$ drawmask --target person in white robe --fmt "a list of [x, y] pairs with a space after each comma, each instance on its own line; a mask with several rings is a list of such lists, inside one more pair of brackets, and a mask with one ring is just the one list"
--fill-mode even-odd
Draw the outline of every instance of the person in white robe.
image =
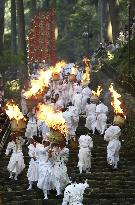
[[55, 110], [58, 111], [62, 110], [64, 107], [64, 103], [62, 98], [63, 97], [58, 94], [55, 94], [55, 99], [56, 101], [55, 106]]
[[66, 107], [70, 100], [69, 93], [69, 84], [68, 84], [65, 82], [64, 81], [62, 88], [62, 97], [64, 104], [65, 108]]
[[121, 130], [119, 126], [113, 125], [111, 126], [105, 131], [104, 140], [108, 142], [109, 142], [107, 146], [107, 160], [108, 164], [112, 166], [113, 169], [117, 169], [117, 165], [119, 161], [119, 152], [121, 147], [121, 143], [119, 139], [119, 138], [121, 134]]
[[72, 104], [78, 109], [78, 113], [80, 114], [82, 110], [82, 94], [78, 92], [75, 94], [74, 95], [72, 100]]
[[29, 119], [27, 125], [25, 133], [25, 137], [28, 139], [30, 139], [33, 135], [37, 135], [38, 128], [36, 115], [34, 114], [36, 113], [32, 112], [28, 114]]
[[53, 169], [52, 164], [50, 160], [51, 157], [49, 153], [49, 149], [51, 148], [52, 144], [51, 145], [49, 141], [44, 141], [44, 145], [39, 143], [39, 138], [35, 136], [32, 138], [35, 140], [36, 144], [36, 150], [35, 148], [37, 158], [38, 166], [38, 178], [37, 187], [42, 190], [43, 190], [44, 195], [44, 199], [48, 199], [48, 197], [47, 195], [49, 190], [53, 189], [52, 188], [51, 182], [52, 178]]
[[[17, 180], [18, 175], [22, 172], [25, 167], [23, 154], [22, 151], [22, 145], [24, 144], [25, 140], [21, 137], [17, 137], [13, 135], [12, 137], [12, 141], [9, 142], [6, 149], [5, 155], [7, 156], [12, 152], [7, 168], [10, 174], [9, 178], [11, 179], [15, 178], [13, 179]], [[14, 174], [14, 178], [13, 176]]]
[[96, 106], [96, 113], [97, 117], [96, 128], [101, 135], [104, 134], [105, 131], [107, 127], [107, 119], [108, 107], [101, 102], [100, 104]]
[[62, 142], [60, 145], [60, 146], [55, 147], [52, 152], [52, 158], [54, 162], [53, 169], [53, 181], [54, 187], [55, 187], [57, 192], [57, 196], [61, 195], [62, 193], [62, 192], [70, 181], [67, 173], [67, 169], [66, 164], [68, 160], [69, 154], [69, 149], [65, 147], [65, 142]]
[[68, 109], [69, 111], [72, 115], [72, 129], [73, 133], [71, 134], [75, 135], [76, 130], [78, 126], [79, 120], [79, 115], [77, 107], [73, 106], [69, 106]]
[[88, 135], [81, 135], [79, 139], [79, 152], [78, 156], [79, 160], [78, 165], [80, 173], [82, 173], [82, 171], [85, 171], [86, 173], [90, 172], [91, 166], [91, 150], [93, 147], [93, 142], [92, 138]]
[[24, 96], [25, 90], [22, 90], [21, 95], [21, 108], [23, 115], [27, 115], [28, 111], [26, 100]]
[[65, 188], [63, 201], [62, 204], [63, 205], [83, 205], [83, 196], [85, 189], [89, 187], [89, 186], [86, 179], [85, 183], [76, 183], [75, 179], [74, 179], [71, 184], [72, 185], [69, 185]]
[[90, 103], [90, 98], [88, 98], [87, 101], [86, 110], [85, 108], [86, 116], [86, 122], [85, 127], [86, 127], [91, 131], [92, 129], [93, 135], [95, 133], [96, 125], [96, 103], [92, 102], [94, 103]]
[[38, 181], [38, 165], [36, 157], [36, 144], [33, 139], [32, 137], [30, 140], [30, 145], [28, 147], [29, 151], [28, 154], [30, 158], [29, 167], [27, 173], [27, 177], [29, 182], [29, 186], [27, 190], [31, 190], [32, 188], [33, 183]]
[[87, 103], [87, 99], [91, 97], [92, 92], [89, 86], [85, 86], [87, 87], [83, 88], [82, 93], [82, 112], [84, 113], [85, 112], [85, 108]]

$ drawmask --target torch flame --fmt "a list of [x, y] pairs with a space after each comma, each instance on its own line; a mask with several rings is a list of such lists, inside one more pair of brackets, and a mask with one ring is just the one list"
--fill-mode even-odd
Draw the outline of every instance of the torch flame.
[[7, 102], [6, 105], [6, 110], [5, 108], [6, 113], [8, 116], [10, 120], [15, 119], [17, 120], [15, 121], [23, 120], [21, 119], [26, 120], [23, 115], [23, 114], [20, 110], [18, 106], [19, 105], [14, 104], [16, 103], [12, 101], [11, 102]]
[[113, 99], [113, 101], [111, 103], [112, 107], [113, 105], [114, 111], [116, 114], [122, 114], [126, 119], [126, 115], [125, 117], [124, 112], [120, 105], [121, 105], [121, 103], [119, 99], [121, 96], [119, 93], [118, 94], [116, 90], [114, 90], [113, 85], [112, 83], [109, 88], [110, 91], [112, 95]]
[[38, 106], [38, 110], [37, 115], [38, 119], [42, 121], [46, 121], [45, 122], [47, 125], [49, 127], [59, 131], [64, 135], [68, 134], [67, 133], [67, 129], [65, 120], [62, 115], [62, 112], [55, 112], [55, 111], [52, 106], [43, 104], [39, 104]]
[[101, 86], [98, 86], [97, 91], [93, 91], [92, 89], [92, 94], [98, 96], [99, 97], [103, 89], [102, 90]]
[[48, 87], [49, 83], [49, 81], [51, 78], [53, 73], [60, 73], [62, 69], [66, 64], [64, 61], [62, 61], [58, 62], [55, 66], [56, 67], [51, 67], [47, 70], [46, 71], [42, 70], [39, 71], [39, 74], [38, 79], [34, 80], [36, 79], [32, 79], [31, 82], [31, 88], [27, 91], [24, 93], [24, 97], [27, 99], [32, 98], [30, 97], [37, 95], [35, 94], [39, 94], [42, 93], [45, 87]]

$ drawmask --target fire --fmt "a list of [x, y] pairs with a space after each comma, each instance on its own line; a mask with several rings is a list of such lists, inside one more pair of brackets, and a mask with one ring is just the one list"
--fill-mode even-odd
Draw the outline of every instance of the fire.
[[85, 73], [83, 73], [82, 80], [82, 84], [84, 85], [88, 85], [90, 81], [90, 65], [89, 64], [90, 60], [86, 57], [84, 57], [83, 60], [85, 68]]
[[113, 99], [113, 101], [111, 103], [112, 107], [113, 105], [114, 111], [116, 114], [122, 114], [126, 119], [126, 115], [125, 117], [123, 110], [120, 105], [121, 105], [121, 103], [119, 99], [121, 96], [119, 93], [118, 94], [116, 90], [114, 90], [113, 85], [112, 83], [109, 88], [110, 91], [112, 95]]
[[99, 97], [103, 89], [102, 90], [101, 86], [98, 86], [97, 91], [93, 91], [92, 89], [92, 94], [98, 96]]
[[27, 91], [24, 93], [24, 97], [27, 99], [31, 98], [32, 96], [36, 96], [36, 94], [39, 94], [43, 92], [45, 87], [48, 87], [49, 85], [49, 81], [51, 78], [53, 73], [60, 73], [62, 69], [66, 64], [64, 61], [62, 61], [58, 62], [55, 66], [56, 67], [51, 67], [45, 71], [44, 70], [40, 70], [39, 73], [38, 79], [32, 79], [31, 82], [31, 88]]
[[78, 70], [74, 65], [71, 70], [70, 74], [72, 74], [76, 75]]
[[10, 120], [15, 119], [16, 119], [16, 121], [22, 120], [26, 120], [25, 119], [22, 112], [20, 110], [18, 106], [19, 105], [14, 104], [16, 103], [12, 101], [11, 102], [7, 102], [6, 105], [6, 110], [5, 108], [6, 113], [8, 116]]
[[62, 112], [55, 112], [55, 111], [52, 106], [43, 104], [39, 104], [38, 106], [38, 110], [37, 115], [38, 119], [42, 121], [46, 121], [45, 122], [47, 125], [49, 127], [59, 131], [64, 135], [68, 134], [67, 133], [67, 129], [66, 125], [65, 120], [62, 115]]

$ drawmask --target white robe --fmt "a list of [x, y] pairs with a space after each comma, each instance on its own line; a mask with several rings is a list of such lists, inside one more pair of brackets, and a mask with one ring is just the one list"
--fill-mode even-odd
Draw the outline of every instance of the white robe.
[[82, 112], [85, 112], [85, 108], [87, 103], [87, 99], [91, 97], [92, 92], [90, 88], [89, 87], [85, 87], [82, 91]]
[[72, 103], [78, 110], [79, 115], [80, 114], [82, 109], [82, 95], [83, 94], [77, 93], [73, 96]]
[[16, 173], [17, 175], [21, 173], [25, 167], [23, 155], [22, 151], [22, 147], [23, 141], [19, 140], [17, 144], [13, 141], [9, 142], [7, 147], [6, 149], [6, 153], [4, 154], [9, 155], [12, 150], [12, 156], [11, 154], [10, 160], [8, 164], [7, 168], [9, 172]]
[[84, 185], [83, 183], [76, 184], [78, 183], [72, 183], [71, 185], [67, 186], [64, 192], [64, 196], [63, 200], [62, 205], [83, 205], [83, 196], [85, 189], [89, 187], [89, 186], [85, 181]]
[[93, 131], [93, 135], [95, 133], [96, 123], [96, 104], [87, 104], [86, 107], [85, 112], [86, 110], [86, 117], [87, 115], [85, 127], [89, 128], [88, 129]]
[[113, 125], [111, 126], [105, 131], [104, 140], [109, 142], [107, 148], [107, 160], [108, 164], [109, 164], [115, 167], [116, 168], [117, 168], [117, 164], [119, 160], [119, 151], [121, 147], [121, 142], [119, 141], [119, 137], [121, 134], [121, 129], [117, 126], [113, 126]]
[[65, 147], [65, 148], [62, 149], [62, 150], [59, 148], [54, 149], [54, 151], [52, 155], [52, 158], [54, 162], [53, 171], [53, 180], [54, 188], [55, 186], [58, 194], [59, 192], [59, 194], [65, 189], [66, 185], [70, 182], [67, 172], [66, 162], [68, 161], [69, 153], [69, 149]]
[[100, 103], [100, 104], [96, 106], [96, 110], [97, 118], [96, 127], [100, 134], [103, 134], [105, 130], [107, 127], [106, 122], [107, 124], [107, 117], [108, 107], [106, 106], [102, 103]]
[[36, 147], [35, 151], [36, 151], [37, 158], [38, 164], [38, 180], [37, 187], [42, 190], [51, 190], [52, 188], [51, 183], [52, 177], [52, 173], [53, 169], [52, 164], [49, 159], [48, 154], [48, 150], [49, 150], [51, 146], [45, 147], [44, 149], [44, 146], [40, 144], [37, 144]]
[[87, 171], [88, 169], [88, 172], [91, 167], [91, 150], [93, 147], [93, 143], [92, 138], [88, 135], [81, 135], [79, 139], [79, 148], [80, 146], [78, 157], [79, 159], [78, 166], [81, 171], [84, 170], [82, 171]]
[[32, 137], [33, 135], [37, 135], [37, 128], [38, 128], [36, 119], [34, 118], [36, 117], [30, 117], [29, 121], [28, 122], [25, 134], [25, 138], [26, 136], [28, 139]]
[[33, 144], [31, 144], [28, 146], [29, 152], [28, 152], [30, 159], [31, 157], [29, 164], [29, 166], [27, 174], [28, 180], [31, 182], [38, 181], [38, 164], [36, 160], [37, 159], [32, 158], [37, 156], [36, 155], [35, 149], [36, 149]]

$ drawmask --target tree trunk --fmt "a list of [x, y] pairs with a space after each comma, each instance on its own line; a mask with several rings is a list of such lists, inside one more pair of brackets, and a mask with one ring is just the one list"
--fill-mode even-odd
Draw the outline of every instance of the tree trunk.
[[5, 1], [4, 0], [0, 0], [0, 54], [1, 54], [4, 48], [4, 17], [5, 5]]
[[24, 83], [24, 82], [28, 77], [27, 59], [26, 51], [26, 47], [25, 30], [25, 26], [24, 13], [24, 9], [23, 0], [16, 0], [17, 10], [17, 15], [18, 31], [18, 49], [19, 53], [23, 55], [24, 57], [24, 61], [23, 70], [21, 64], [20, 66], [20, 81], [21, 87]]
[[17, 32], [16, 31], [16, 1], [15, 0], [11, 0], [11, 50], [13, 54], [17, 54], [17, 49], [16, 36]]
[[26, 59], [26, 46], [25, 31], [25, 24], [24, 13], [24, 9], [23, 0], [16, 0], [17, 6], [17, 15], [18, 31], [18, 47], [19, 53], [22, 53], [25, 57]]
[[103, 8], [102, 13], [103, 20], [104, 34], [104, 40], [107, 41], [111, 41], [111, 43], [113, 39], [112, 34], [112, 26], [110, 17], [109, 6], [108, 0], [102, 0], [102, 10]]
[[36, 0], [31, 0], [30, 3], [30, 12], [31, 14], [30, 15], [32, 19], [35, 15], [36, 11], [36, 7], [37, 3], [36, 5]]
[[110, 15], [112, 26], [113, 40], [115, 41], [119, 35], [120, 29], [120, 23], [119, 10], [120, 12], [119, 1], [117, 0], [111, 0], [107, 1], [109, 2], [109, 7]]

